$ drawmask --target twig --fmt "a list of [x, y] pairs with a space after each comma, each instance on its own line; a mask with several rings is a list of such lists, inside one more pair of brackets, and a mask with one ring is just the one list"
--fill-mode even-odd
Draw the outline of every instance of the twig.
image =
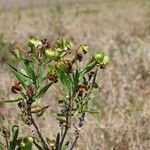
[[69, 128], [70, 128], [70, 124], [69, 120], [71, 116], [72, 108], [72, 98], [70, 93], [69, 96], [70, 94], [69, 100], [69, 104], [67, 109], [69, 110], [67, 110], [66, 119], [65, 130], [62, 136], [62, 138], [59, 145], [59, 149], [57, 150], [61, 150], [63, 144], [67, 133]]
[[79, 119], [79, 124], [77, 128], [75, 125], [74, 125], [76, 129], [75, 132], [75, 137], [74, 141], [71, 146], [69, 150], [73, 150], [73, 149], [75, 146], [79, 137], [81, 129], [83, 125], [85, 114], [84, 112], [81, 117]]
[[[28, 109], [27, 107], [28, 111], [28, 115], [30, 116], [31, 122], [34, 127], [35, 128], [38, 135], [41, 140], [42, 143], [45, 150], [50, 150], [50, 148], [49, 148], [47, 143], [44, 139], [37, 125], [34, 120], [34, 119], [32, 115], [31, 108], [32, 99], [29, 98], [28, 103], [27, 101]], [[31, 104], [30, 102], [31, 100]]]

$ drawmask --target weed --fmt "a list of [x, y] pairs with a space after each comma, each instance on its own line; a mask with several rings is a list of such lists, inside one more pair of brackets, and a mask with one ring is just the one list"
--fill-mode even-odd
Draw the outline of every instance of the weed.
[[[93, 91], [99, 87], [96, 80], [97, 74], [100, 69], [105, 69], [109, 61], [108, 57], [105, 54], [102, 50], [97, 53], [94, 53], [89, 60], [89, 62], [83, 66], [81, 63], [89, 49], [88, 44], [82, 44], [75, 51], [72, 43], [64, 38], [61, 38], [52, 43], [45, 39], [40, 40], [39, 38], [31, 37], [28, 42], [28, 47], [27, 51], [23, 51], [16, 49], [11, 52], [18, 60], [20, 64], [20, 68], [18, 68], [13, 65], [8, 63], [14, 76], [16, 77], [16, 80], [11, 88], [11, 92], [15, 95], [17, 95], [17, 98], [13, 100], [5, 100], [0, 103], [17, 103], [21, 113], [23, 117], [22, 118], [25, 124], [29, 126], [33, 126], [39, 138], [37, 140], [34, 136], [20, 137], [19, 134], [19, 125], [13, 125], [11, 133], [3, 127], [1, 131], [2, 135], [5, 140], [5, 144], [0, 145], [2, 147], [6, 147], [11, 150], [17, 149], [26, 150], [24, 149], [31, 150], [34, 143], [38, 150], [64, 150], [68, 149], [70, 150], [74, 149], [80, 135], [81, 130], [85, 122], [85, 117], [87, 113], [97, 113], [97, 110], [95, 110], [95, 105], [97, 105], [92, 95]], [[59, 98], [58, 102], [59, 110], [56, 115], [60, 129], [60, 131], [56, 131], [57, 133], [55, 140], [52, 140], [48, 137], [44, 137], [38, 126], [35, 119], [41, 117], [45, 113], [49, 106], [43, 106], [36, 102], [41, 99], [52, 86], [55, 87], [57, 93]], [[67, 136], [71, 127], [74, 131], [74, 141], [66, 140]], [[89, 108], [90, 103], [94, 103], [93, 107]]]

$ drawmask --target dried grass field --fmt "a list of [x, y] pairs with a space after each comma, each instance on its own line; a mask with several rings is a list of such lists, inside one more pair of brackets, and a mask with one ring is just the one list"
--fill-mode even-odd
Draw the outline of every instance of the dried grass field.
[[[99, 74], [98, 81], [102, 92], [94, 94], [98, 97], [99, 106], [98, 104], [99, 113], [97, 115], [93, 114], [88, 114], [85, 120], [84, 128], [81, 133], [76, 149], [79, 150], [150, 150], [150, 0], [92, 0], [94, 1], [78, 0], [77, 2], [63, 1], [58, 1], [47, 2], [47, 5], [30, 5], [23, 7], [23, 5], [10, 8], [0, 8], [0, 99], [7, 99], [15, 96], [9, 91], [12, 84], [13, 77], [6, 64], [7, 60], [11, 59], [9, 53], [10, 43], [14, 43], [25, 48], [25, 43], [30, 35], [35, 35], [39, 37], [45, 37], [51, 40], [54, 40], [61, 36], [64, 36], [70, 39], [78, 46], [82, 43], [86, 43], [90, 45], [91, 52], [96, 51], [103, 48], [110, 57], [110, 63], [106, 70], [101, 70]], [[57, 110], [57, 96], [51, 91], [49, 91], [42, 102], [50, 106], [49, 110], [37, 121], [44, 135], [48, 136], [52, 139], [56, 136], [54, 131], [58, 129], [57, 122], [55, 119], [54, 114]], [[21, 132], [24, 135], [30, 135], [35, 134], [34, 131], [20, 121], [21, 117], [17, 107], [15, 104], [0, 105], [0, 117], [5, 118], [4, 125], [10, 129], [14, 123], [23, 126]]]

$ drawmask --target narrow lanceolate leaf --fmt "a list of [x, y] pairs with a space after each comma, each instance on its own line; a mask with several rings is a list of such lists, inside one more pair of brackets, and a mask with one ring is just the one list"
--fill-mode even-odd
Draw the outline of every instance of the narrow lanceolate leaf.
[[0, 103], [14, 103], [19, 101], [23, 99], [21, 98], [17, 98], [19, 99], [6, 100], [0, 100]]
[[87, 73], [93, 69], [97, 64], [97, 63], [98, 62], [94, 61], [89, 64], [87, 64], [87, 65], [80, 73], [80, 77], [82, 77]]
[[12, 72], [18, 80], [20, 82], [25, 89], [26, 85], [30, 85], [28, 84], [32, 81], [29, 79], [30, 78], [25, 75], [26, 74], [20, 73], [22, 72], [18, 69], [14, 67], [10, 64], [9, 63], [10, 68], [11, 66]]
[[59, 148], [60, 138], [60, 133], [57, 134], [56, 142], [55, 147], [56, 145], [56, 150], [60, 149]]
[[12, 138], [10, 142], [10, 150], [15, 150], [15, 148], [17, 144], [18, 135], [19, 131], [19, 126], [15, 125], [12, 127]]
[[39, 91], [39, 92], [36, 96], [36, 98], [38, 98], [45, 94], [49, 88], [53, 83], [52, 81], [51, 83], [49, 83]]
[[68, 141], [62, 146], [62, 150], [67, 150], [69, 146], [69, 141]]
[[76, 71], [73, 75], [74, 85], [74, 89], [73, 90], [75, 91], [73, 91], [75, 94], [79, 81], [79, 73], [77, 69]]
[[46, 110], [47, 110], [49, 106], [43, 106], [45, 107], [41, 107], [37, 109], [32, 110], [32, 113], [36, 114], [37, 117], [39, 117], [43, 115]]
[[32, 79], [34, 85], [36, 85], [36, 75], [34, 70], [34, 66], [32, 62], [28, 60], [24, 60], [24, 62], [28, 76]]
[[70, 90], [71, 87], [72, 89], [72, 81], [69, 75], [64, 71], [60, 71], [59, 73], [60, 75], [60, 79], [63, 84], [66, 88]]

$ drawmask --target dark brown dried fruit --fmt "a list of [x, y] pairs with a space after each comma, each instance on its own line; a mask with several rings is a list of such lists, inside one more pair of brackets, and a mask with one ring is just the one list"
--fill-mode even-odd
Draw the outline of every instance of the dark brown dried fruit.
[[65, 60], [65, 65], [66, 63], [68, 73], [72, 73], [73, 70], [72, 63], [70, 60]]
[[88, 80], [90, 81], [93, 76], [94, 76], [95, 72], [93, 71], [91, 71], [88, 75]]
[[106, 65], [102, 64], [98, 65], [100, 66], [100, 69], [105, 69], [106, 67]]
[[43, 39], [41, 40], [42, 44], [45, 44], [47, 41], [47, 39]]
[[48, 74], [48, 79], [54, 83], [57, 83], [58, 81], [58, 76], [54, 74]]
[[81, 53], [77, 53], [77, 59], [80, 63], [83, 59], [83, 54]]
[[77, 91], [78, 93], [79, 91], [79, 96], [82, 96], [83, 94], [87, 89], [87, 87], [85, 85], [81, 84], [79, 86], [78, 84]]
[[15, 94], [16, 94], [22, 91], [22, 86], [21, 88], [20, 83], [21, 82], [15, 81], [13, 86], [11, 88], [11, 92]]

